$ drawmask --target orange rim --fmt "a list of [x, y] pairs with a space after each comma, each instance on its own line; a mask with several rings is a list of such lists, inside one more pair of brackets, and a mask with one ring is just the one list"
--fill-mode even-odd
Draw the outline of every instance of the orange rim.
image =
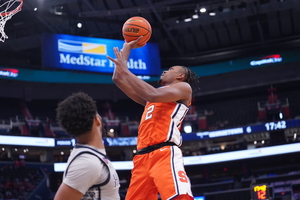
[[23, 0], [16, 0], [16, 2], [19, 1], [20, 3], [17, 8], [16, 8], [13, 10], [8, 12], [0, 13], [1, 16], [5, 16], [14, 14], [19, 11], [20, 11], [23, 5]]

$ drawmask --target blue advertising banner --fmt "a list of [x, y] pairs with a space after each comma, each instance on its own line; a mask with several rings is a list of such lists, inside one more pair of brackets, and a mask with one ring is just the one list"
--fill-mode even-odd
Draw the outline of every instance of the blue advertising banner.
[[[37, 70], [25, 69], [21, 68], [17, 69], [18, 68], [6, 68], [8, 67], [2, 68], [0, 65], [0, 78], [5, 79], [25, 81], [32, 82], [38, 82], [61, 83], [84, 83], [107, 84], [113, 84], [112, 79], [112, 74], [107, 74], [87, 73], [83, 73], [71, 71], [55, 71]], [[141, 75], [137, 75], [137, 77], [148, 82], [158, 81], [159, 77], [160, 76]]]
[[183, 137], [183, 141], [187, 141], [203, 139], [209, 139], [218, 137], [231, 136], [231, 135], [246, 134], [261, 132], [265, 132], [278, 130], [282, 130], [287, 128], [300, 127], [300, 119], [293, 119], [291, 120], [282, 120], [274, 122], [269, 122], [261, 124], [239, 127], [230, 129], [226, 129], [213, 131], [199, 132], [192, 134], [185, 134], [181, 137]]
[[[269, 122], [261, 124], [233, 128], [213, 131], [200, 132], [188, 134], [183, 134], [182, 137], [183, 141], [193, 141], [205, 139], [210, 139], [219, 137], [223, 137], [242, 134], [246, 134], [264, 132], [270, 131], [281, 130], [288, 128], [300, 127], [300, 119], [293, 119], [291, 120], [284, 120], [273, 122]], [[0, 135], [0, 144], [6, 145], [37, 146], [52, 147], [65, 146], [69, 146], [71, 147], [75, 145], [76, 141], [75, 139], [59, 139], [36, 137], [7, 136]], [[129, 137], [109, 138], [107, 137], [102, 139], [105, 146], [135, 146], [137, 143], [137, 137]]]
[[266, 66], [278, 65], [286, 63], [299, 62], [300, 60], [300, 50], [293, 50], [291, 51], [285, 51], [279, 52], [275, 54], [268, 54], [261, 56], [252, 57], [241, 59], [235, 60], [231, 60], [224, 62], [214, 63], [206, 65], [196, 66], [191, 66], [190, 68], [201, 77], [219, 74], [225, 73], [242, 70], [256, 68]]
[[[114, 58], [113, 47], [118, 47], [120, 50], [125, 42], [122, 40], [118, 40], [77, 36], [60, 34], [43, 34], [42, 40], [43, 44], [43, 63], [44, 67], [50, 67], [70, 70], [85, 71], [105, 73], [113, 73], [114, 67], [114, 63], [106, 58], [106, 54]], [[148, 43], [144, 47], [132, 50], [128, 62], [128, 67], [131, 71], [133, 73], [137, 75], [161, 75], [161, 69], [158, 44]]]

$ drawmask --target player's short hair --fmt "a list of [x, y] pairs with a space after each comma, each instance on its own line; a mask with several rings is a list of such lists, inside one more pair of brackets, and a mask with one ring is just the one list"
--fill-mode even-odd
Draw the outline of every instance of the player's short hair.
[[93, 125], [94, 119], [97, 114], [97, 108], [96, 103], [91, 97], [86, 94], [82, 92], [78, 92], [73, 94], [58, 104], [57, 110], [57, 118], [58, 122], [63, 129], [70, 135], [75, 136], [75, 137], [83, 134], [91, 130]]
[[184, 70], [185, 77], [183, 81], [189, 83], [193, 90], [195, 90], [199, 89], [199, 78], [197, 74], [189, 68], [184, 66], [181, 66]]

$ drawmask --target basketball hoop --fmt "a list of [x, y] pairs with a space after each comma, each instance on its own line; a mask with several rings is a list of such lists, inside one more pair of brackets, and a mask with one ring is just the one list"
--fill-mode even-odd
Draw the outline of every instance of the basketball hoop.
[[4, 28], [7, 21], [13, 17], [11, 16], [13, 16], [20, 11], [23, 5], [23, 0], [4, 0], [4, 4], [3, 2], [2, 4], [3, 0], [0, 0], [0, 35], [0, 41], [3, 42], [9, 37], [5, 34]]

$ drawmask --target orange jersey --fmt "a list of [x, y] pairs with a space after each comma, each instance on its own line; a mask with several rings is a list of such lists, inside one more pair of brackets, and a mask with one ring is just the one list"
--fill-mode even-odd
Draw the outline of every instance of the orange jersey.
[[173, 142], [177, 145], [180, 146], [182, 142], [182, 138], [179, 130], [181, 126], [183, 120], [186, 114], [189, 109], [189, 107], [181, 103], [176, 102], [160, 103], [151, 103], [147, 102], [141, 119], [140, 124], [138, 131], [138, 135], [137, 148], [139, 150], [148, 146], [153, 145], [164, 142]]
[[132, 174], [129, 187], [126, 194], [126, 200], [158, 200], [158, 192], [160, 195], [160, 199], [165, 200], [177, 199], [186, 200], [194, 200], [193, 195], [191, 189], [191, 183], [185, 171], [183, 162], [182, 153], [180, 148], [176, 146], [166, 146], [161, 148], [145, 154], [139, 155], [134, 156], [133, 160], [134, 166], [132, 170]]

